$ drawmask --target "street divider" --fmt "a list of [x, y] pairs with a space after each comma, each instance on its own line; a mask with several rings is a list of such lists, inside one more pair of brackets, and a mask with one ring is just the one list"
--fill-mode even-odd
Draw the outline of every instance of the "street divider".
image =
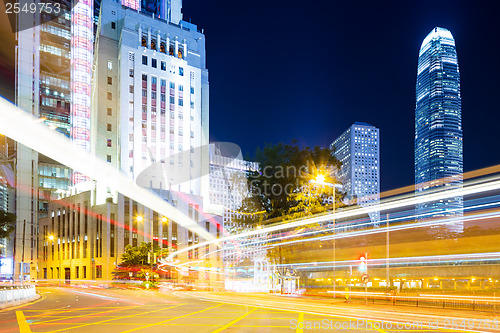
[[0, 308], [4, 308], [6, 307], [20, 304], [35, 300], [37, 296], [36, 289], [34, 285], [30, 285], [26, 286], [19, 286], [5, 287], [0, 290]]

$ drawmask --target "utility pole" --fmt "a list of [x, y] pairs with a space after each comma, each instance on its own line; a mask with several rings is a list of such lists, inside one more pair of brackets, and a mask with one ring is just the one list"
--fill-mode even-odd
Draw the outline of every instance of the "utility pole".
[[390, 254], [389, 243], [389, 214], [386, 214], [386, 288], [388, 289], [390, 288], [390, 284], [389, 265], [389, 258]]

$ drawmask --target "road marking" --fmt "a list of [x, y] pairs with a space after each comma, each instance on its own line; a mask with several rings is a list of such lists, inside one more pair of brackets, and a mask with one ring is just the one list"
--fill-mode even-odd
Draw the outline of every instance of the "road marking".
[[234, 324], [252, 313], [258, 309], [259, 308], [255, 307], [253, 309], [239, 317], [235, 319], [227, 324], [216, 330], [211, 332], [212, 333], [217, 333], [222, 331], [226, 329]]
[[223, 305], [224, 304], [218, 304], [218, 305], [211, 307], [198, 311], [194, 312], [184, 315], [176, 317], [171, 318], [161, 322], [144, 326], [126, 331], [125, 331], [121, 333], [125, 333], [135, 331], [141, 329], [158, 325], [177, 319], [178, 319], [189, 316], [194, 314], [203, 312]]
[[[136, 308], [139, 306], [132, 306], [134, 307], [122, 308], [116, 308], [111, 310], [103, 311], [99, 312], [87, 313], [80, 315], [71, 315], [61, 316], [45, 315], [47, 316], [41, 315], [36, 316], [39, 317], [55, 317], [55, 319], [49, 319], [37, 322], [36, 324], [41, 325], [47, 324], [56, 321], [60, 321], [69, 318], [86, 318], [84, 317], [92, 318], [101, 317], [101, 316], [102, 314], [119, 311], [123, 310], [127, 310]], [[119, 316], [111, 316], [113, 317], [121, 317]], [[109, 316], [102, 316], [103, 317], [111, 317]], [[73, 323], [65, 323], [68, 324], [75, 324]], [[75, 312], [73, 311], [67, 311], [70, 312]]]
[[303, 328], [304, 313], [302, 312], [300, 312], [298, 317], [297, 324], [296, 333], [303, 333]]
[[19, 328], [19, 332], [22, 333], [30, 333], [32, 332], [30, 328], [22, 311], [16, 311], [16, 316]]
[[179, 304], [177, 305], [159, 309], [155, 310], [138, 313], [126, 316], [116, 317], [118, 318], [113, 318], [97, 322], [80, 325], [63, 329], [56, 330], [49, 332], [51, 333], [56, 332], [65, 331], [77, 328], [104, 323], [109, 321], [127, 318], [144, 314], [156, 312], [165, 310], [181, 306], [186, 304], [188, 303], [182, 303], [184, 304]]

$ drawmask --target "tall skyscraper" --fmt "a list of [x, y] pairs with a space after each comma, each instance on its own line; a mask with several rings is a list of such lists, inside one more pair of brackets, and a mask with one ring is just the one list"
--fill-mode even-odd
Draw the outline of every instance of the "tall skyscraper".
[[[40, 119], [51, 128], [72, 139], [76, 145], [82, 149], [89, 150], [90, 136], [90, 100], [93, 53], [92, 0], [82, 0], [72, 6], [68, 3], [61, 3], [60, 11], [49, 11], [42, 13], [23, 12], [18, 18], [18, 24], [16, 56], [16, 104], [27, 112]], [[8, 247], [14, 251], [7, 256], [14, 256], [14, 277], [17, 281], [21, 275], [26, 279], [36, 276], [36, 235], [38, 231], [38, 218], [47, 216], [48, 202], [57, 196], [56, 191], [69, 189], [72, 177], [75, 183], [85, 178], [78, 174], [74, 174], [66, 167], [18, 143], [15, 150], [16, 156], [14, 168], [15, 176], [15, 197], [16, 229], [11, 239], [12, 245]], [[22, 0], [20, 7], [29, 6], [29, 1]]]
[[[462, 186], [463, 160], [463, 137], [461, 119], [460, 75], [454, 38], [448, 29], [436, 27], [426, 36], [419, 51], [416, 92], [415, 129], [415, 176], [416, 194], [419, 195], [432, 188], [458, 188]], [[417, 213], [420, 219], [428, 217], [447, 216], [461, 216], [463, 212], [463, 197], [457, 197], [433, 202], [429, 202], [417, 205]], [[456, 231], [460, 231], [462, 227], [460, 222], [450, 227]]]
[[[208, 101], [209, 87], [205, 53], [205, 37], [195, 25], [181, 20], [180, 5], [177, 14], [172, 14], [178, 21], [165, 21], [123, 6], [120, 2], [105, 0], [101, 2], [98, 30], [96, 34], [95, 70], [93, 79], [92, 138], [92, 152], [113, 165], [134, 180], [154, 164], [165, 170], [164, 174], [141, 186], [181, 192], [201, 196], [208, 201], [208, 120], [209, 106]], [[175, 177], [181, 174], [187, 175], [180, 181], [175, 181]]]
[[[379, 129], [366, 123], [360, 122], [356, 122], [350, 127], [331, 144], [331, 148], [335, 156], [342, 164], [338, 174], [339, 179], [342, 184], [348, 200], [356, 199], [357, 204], [363, 207], [377, 205], [379, 201], [380, 185], [379, 140]], [[374, 212], [369, 214], [372, 223], [377, 223], [380, 221], [380, 212]]]

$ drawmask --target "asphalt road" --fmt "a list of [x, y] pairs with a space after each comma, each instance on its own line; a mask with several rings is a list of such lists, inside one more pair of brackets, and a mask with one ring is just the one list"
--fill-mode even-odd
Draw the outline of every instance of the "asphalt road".
[[[443, 329], [447, 313], [441, 313], [432, 317], [432, 312], [425, 314], [431, 317], [423, 319], [422, 311], [408, 308], [405, 313], [385, 311], [384, 309], [348, 307], [327, 302], [262, 295], [218, 294], [187, 292], [162, 292], [133, 289], [117, 290], [63, 288], [39, 288], [42, 298], [37, 302], [14, 308], [10, 308], [0, 312], [0, 332], [93, 332], [182, 332], [307, 332], [340, 331], [351, 332], [426, 332], [493, 331], [485, 327], [494, 328], [496, 317], [492, 316], [482, 318], [475, 313], [474, 322], [464, 323], [466, 329], [455, 330]], [[426, 327], [430, 318], [439, 318], [441, 329]], [[455, 320], [454, 327], [459, 327], [463, 322]]]

